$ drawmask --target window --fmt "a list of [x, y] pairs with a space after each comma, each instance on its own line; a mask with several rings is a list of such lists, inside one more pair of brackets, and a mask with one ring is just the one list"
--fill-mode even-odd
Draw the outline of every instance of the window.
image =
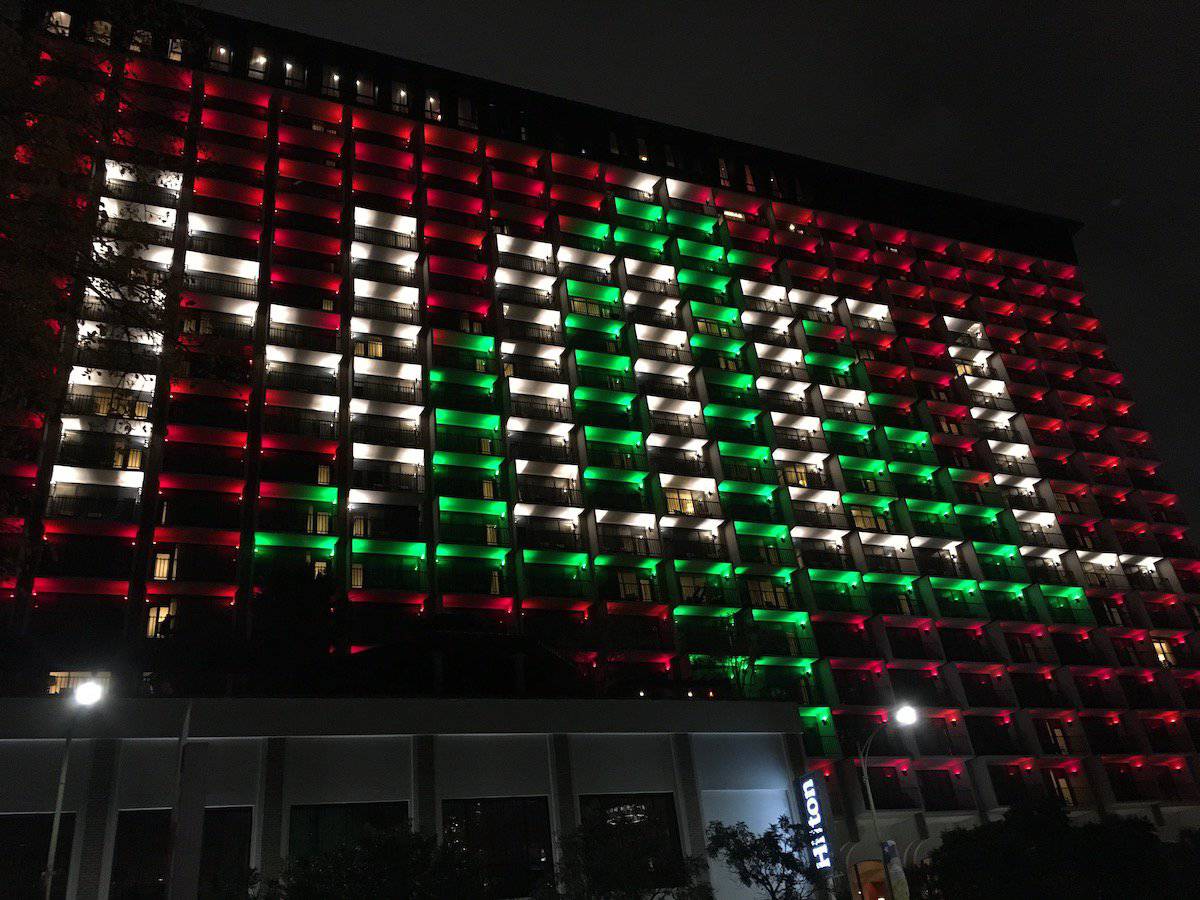
[[142, 53], [150, 49], [152, 42], [152, 36], [149, 31], [142, 29], [137, 29], [132, 34], [129, 47], [130, 52], [137, 53]]
[[357, 515], [352, 518], [352, 537], [365, 537], [367, 534], [367, 518], [361, 515]]
[[52, 695], [64, 695], [71, 694], [77, 686], [84, 682], [91, 680], [98, 681], [107, 691], [111, 678], [111, 673], [106, 671], [82, 670], [65, 671], [51, 672], [48, 693]]
[[424, 111], [426, 118], [435, 121], [441, 121], [442, 116], [441, 111], [441, 103], [440, 96], [435, 92], [428, 92], [425, 98]]
[[107, 45], [111, 44], [112, 30], [112, 23], [106, 20], [95, 20], [91, 24], [88, 40], [92, 42]]
[[[0, 841], [6, 850], [0, 857], [0, 884], [5, 885], [5, 896], [12, 898], [41, 898], [44, 890], [41, 880], [50, 843], [53, 815], [40, 814], [0, 814]], [[68, 812], [62, 814], [55, 860], [54, 897], [59, 898], [65, 896], [75, 828], [75, 815]]]
[[306, 67], [292, 61], [284, 61], [285, 82], [285, 86], [296, 88], [304, 88], [306, 84]]
[[200, 897], [245, 897], [249, 891], [250, 859], [253, 816], [253, 809], [249, 806], [207, 808], [204, 813], [200, 859]]
[[745, 583], [751, 606], [761, 608], [788, 608], [790, 604], [787, 590], [774, 579], [764, 578], [748, 578]]
[[317, 468], [317, 483], [320, 485], [330, 485], [332, 482], [332, 467], [328, 464], [319, 464]]
[[654, 597], [653, 583], [650, 578], [638, 571], [620, 571], [617, 576], [619, 595], [622, 600], [643, 601], [653, 601]]
[[731, 183], [730, 180], [728, 167], [725, 158], [718, 158], [718, 172], [720, 185], [724, 187], [729, 187]]
[[175, 561], [174, 552], [160, 552], [155, 554], [153, 569], [153, 580], [170, 580], [174, 577]]
[[310, 507], [307, 524], [309, 533], [322, 534], [328, 534], [330, 525], [330, 513], [326, 511], [314, 511]]
[[268, 57], [265, 50], [260, 47], [253, 47], [251, 51], [250, 59], [248, 67], [248, 75], [251, 79], [258, 80], [262, 80], [266, 77], [268, 66]]
[[147, 629], [146, 636], [151, 639], [168, 637], [172, 631], [175, 619], [176, 609], [175, 602], [165, 604], [154, 604], [149, 607], [147, 613]]
[[47, 14], [45, 26], [47, 31], [52, 34], [59, 35], [68, 35], [71, 23], [71, 13], [64, 11], [53, 11]]
[[889, 531], [889, 522], [886, 516], [870, 507], [848, 506], [855, 527], [860, 530], [879, 531]]
[[364, 357], [375, 358], [382, 358], [383, 354], [383, 343], [382, 339], [370, 338], [372, 339], [360, 339], [355, 341], [355, 355]]
[[219, 42], [211, 45], [209, 53], [209, 63], [212, 68], [221, 71], [229, 71], [232, 58], [232, 51], [224, 44]]
[[676, 159], [674, 151], [670, 144], [663, 145], [663, 153], [665, 164], [671, 168], [676, 168]]
[[167, 809], [150, 809], [146, 810], [122, 810], [118, 813], [109, 892], [110, 897], [147, 897], [162, 896], [168, 873], [171, 810]]
[[351, 588], [356, 589], [361, 589], [364, 585], [364, 566], [360, 563], [353, 563], [351, 566]]
[[299, 860], [343, 846], [352, 846], [362, 839], [369, 829], [384, 831], [408, 827], [408, 804], [403, 801], [332, 804], [296, 805], [290, 808], [288, 857], [292, 860]]
[[330, 66], [322, 66], [322, 93], [328, 96], [338, 96], [340, 93], [340, 75], [336, 69]]
[[183, 58], [183, 43], [181, 39], [177, 38], [171, 38], [168, 43], [168, 47], [167, 56], [168, 60], [175, 62], [180, 62]]
[[470, 98], [460, 97], [458, 100], [458, 123], [460, 127], [476, 129], [478, 124], [474, 102]]
[[704, 499], [698, 494], [689, 490], [676, 488], [664, 488], [664, 495], [668, 514], [679, 515], [702, 515], [706, 512]]
[[313, 579], [324, 577], [328, 572], [328, 560], [314, 560], [312, 563]]
[[747, 191], [756, 193], [757, 189], [753, 173], [749, 165], [747, 163], [744, 167], [744, 182]]
[[360, 74], [356, 79], [355, 85], [356, 91], [356, 98], [358, 102], [366, 104], [374, 104], [377, 96], [377, 91], [374, 79], [369, 76]]
[[[600, 844], [611, 842], [614, 846], [637, 847], [640, 860], [628, 861], [637, 868], [627, 873], [629, 884], [649, 892], [683, 884], [685, 879], [684, 859], [681, 847], [678, 823], [673, 795], [669, 793], [657, 794], [585, 795], [579, 797], [581, 823]], [[621, 853], [619, 858], [627, 858], [635, 854]]]
[[407, 87], [405, 83], [397, 82], [391, 83], [391, 107], [394, 111], [406, 113], [409, 111], [409, 103]]
[[553, 870], [547, 800], [544, 796], [506, 798], [444, 800], [443, 807], [444, 839], [475, 850], [482, 855], [487, 879], [495, 895], [501, 897], [529, 896], [537, 885], [549, 877]]
[[638, 156], [639, 161], [644, 162], [649, 162], [649, 156], [647, 144], [643, 137], [637, 137], [636, 140]]
[[614, 155], [620, 155], [620, 147], [618, 138], [615, 131], [610, 131], [608, 140], [609, 146], [609, 152]]
[[1160, 664], [1165, 668], [1173, 667], [1176, 663], [1176, 658], [1174, 649], [1169, 639], [1158, 637], [1152, 637], [1151, 642], [1153, 650]]

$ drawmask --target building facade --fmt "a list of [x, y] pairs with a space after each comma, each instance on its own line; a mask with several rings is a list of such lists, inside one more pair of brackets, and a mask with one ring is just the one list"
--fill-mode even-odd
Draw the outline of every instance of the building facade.
[[[297, 597], [317, 607], [322, 651], [375, 672], [384, 695], [528, 697], [512, 722], [471, 701], [484, 726], [476, 735], [451, 701], [327, 701], [327, 720], [292, 701], [204, 701], [205, 785], [184, 809], [246, 808], [246, 859], [269, 872], [288, 851], [299, 807], [368, 801], [399, 804], [421, 830], [445, 831], [459, 801], [514, 797], [541, 801], [549, 835], [571, 827], [589, 795], [668, 795], [682, 851], [696, 853], [705, 820], [744, 817], [759, 825], [796, 807], [790, 779], [816, 768], [831, 785], [841, 866], [872, 856], [860, 782], [864, 767], [887, 834], [912, 861], [947, 828], [995, 816], [1020, 797], [1053, 796], [1083, 816], [1128, 810], [1167, 829], [1200, 823], [1200, 559], [1072, 262], [1072, 224], [593, 108], [208, 13], [203, 40], [122, 27], [76, 5], [29, 8], [26, 26], [42, 31], [41, 77], [93, 81], [118, 122], [87, 177], [98, 242], [129, 241], [132, 271], [163, 288], [164, 333], [138, 333], [109, 323], [86, 278], [75, 280], [84, 315], [63, 333], [78, 344], [61, 414], [26, 421], [28, 450], [3, 468], [21, 516], [6, 538], [32, 547], [9, 583], [9, 617], [45, 658], [52, 693], [93, 675], [137, 695], [140, 675], [170, 672], [182, 645], [235, 645], [287, 615]], [[170, 808], [179, 702], [129, 699], [98, 717], [78, 752], [71, 890], [102, 897], [111, 881], [122, 814]], [[63, 719], [54, 700], [14, 701], [0, 756], [43, 766]], [[40, 777], [0, 795], [0, 813], [44, 813], [54, 794]], [[865, 761], [856, 750], [900, 701], [921, 709], [918, 728], [879, 731]]]

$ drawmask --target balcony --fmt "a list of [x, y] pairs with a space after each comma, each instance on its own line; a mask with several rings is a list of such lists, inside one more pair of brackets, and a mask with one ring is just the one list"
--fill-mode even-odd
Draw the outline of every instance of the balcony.
[[526, 395], [519, 395], [513, 394], [511, 398], [511, 415], [520, 417], [551, 421], [571, 421], [573, 417], [573, 412], [569, 402]]
[[132, 496], [114, 497], [92, 496], [53, 496], [47, 501], [45, 518], [104, 519], [119, 521], [131, 521], [136, 517], [138, 506], [138, 499]]
[[523, 479], [518, 479], [518, 498], [523, 502], [566, 507], [581, 507], [583, 503], [582, 493], [576, 488], [551, 484], [533, 483]]
[[199, 273], [186, 273], [184, 277], [184, 287], [189, 290], [197, 292], [241, 299], [256, 299], [258, 294], [258, 286], [255, 280], [239, 278], [217, 274]]
[[356, 315], [383, 321], [412, 324], [420, 323], [420, 311], [417, 306], [404, 304], [389, 300], [363, 297], [354, 297], [353, 309]]
[[317, 413], [272, 408], [263, 413], [263, 432], [285, 434], [331, 440], [337, 438], [339, 431], [337, 418]]
[[355, 260], [353, 267], [353, 277], [363, 279], [384, 282], [396, 285], [407, 286], [415, 286], [419, 285], [419, 279], [414, 271], [395, 265], [373, 260]]
[[518, 437], [514, 435], [508, 440], [508, 454], [510, 458], [553, 462], [574, 463], [576, 459], [575, 451], [569, 442], [542, 440], [526, 437]]
[[645, 557], [658, 557], [662, 551], [662, 544], [658, 539], [639, 534], [621, 533], [605, 528], [601, 525], [598, 535], [598, 547], [601, 552], [610, 553], [625, 553]]

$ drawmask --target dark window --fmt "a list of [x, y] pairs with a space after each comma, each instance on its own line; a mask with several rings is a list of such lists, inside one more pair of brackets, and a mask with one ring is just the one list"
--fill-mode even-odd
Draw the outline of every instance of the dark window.
[[392, 802], [300, 805], [291, 806], [288, 856], [294, 861], [347, 844], [355, 844], [371, 829], [382, 831], [408, 826], [408, 804], [402, 801]]
[[639, 847], [643, 863], [637, 871], [629, 873], [629, 883], [648, 890], [678, 885], [684, 882], [684, 863], [673, 794], [654, 794], [586, 795], [580, 797], [580, 816], [585, 828], [611, 829], [612, 837], [625, 845]]
[[493, 895], [501, 898], [526, 896], [552, 873], [551, 843], [547, 801], [545, 797], [519, 797], [515, 798], [448, 800], [443, 802], [444, 836], [447, 841], [457, 841], [482, 853], [486, 876]]
[[109, 895], [114, 900], [150, 900], [154, 898], [166, 898], [171, 811], [167, 809], [148, 810], [123, 810], [118, 813]]
[[[49, 814], [31, 814], [27, 815], [0, 815], [0, 844], [5, 850], [0, 856], [0, 885], [4, 886], [3, 896], [12, 900], [40, 900], [44, 896], [41, 881], [50, 839], [53, 817]], [[75, 821], [73, 813], [63, 813], [60, 822], [60, 829], [56, 854], [55, 879], [52, 898], [65, 898]]]
[[200, 881], [199, 896], [211, 900], [230, 900], [247, 897], [249, 888], [250, 861], [253, 815], [252, 807], [226, 807], [205, 809], [200, 864]]

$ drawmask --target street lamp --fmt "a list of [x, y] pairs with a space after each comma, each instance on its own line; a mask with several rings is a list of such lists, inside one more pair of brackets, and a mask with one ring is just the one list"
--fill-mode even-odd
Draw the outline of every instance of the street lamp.
[[45, 900], [51, 899], [58, 841], [68, 768], [70, 750], [78, 715], [81, 710], [86, 710], [98, 704], [104, 698], [104, 686], [98, 681], [90, 679], [77, 685], [72, 692], [71, 703], [71, 710], [60, 767], [56, 799], [46, 865], [43, 873], [44, 895]]
[[875, 840], [880, 849], [881, 863], [888, 900], [892, 898], [894, 894], [884, 852], [884, 847], [879, 826], [878, 816], [869, 777], [866, 756], [876, 736], [883, 731], [892, 719], [900, 727], [911, 727], [919, 721], [919, 714], [916, 708], [909, 704], [902, 704], [894, 709], [890, 717], [885, 716], [858, 746], [858, 761], [861, 768], [863, 785], [871, 815]]

